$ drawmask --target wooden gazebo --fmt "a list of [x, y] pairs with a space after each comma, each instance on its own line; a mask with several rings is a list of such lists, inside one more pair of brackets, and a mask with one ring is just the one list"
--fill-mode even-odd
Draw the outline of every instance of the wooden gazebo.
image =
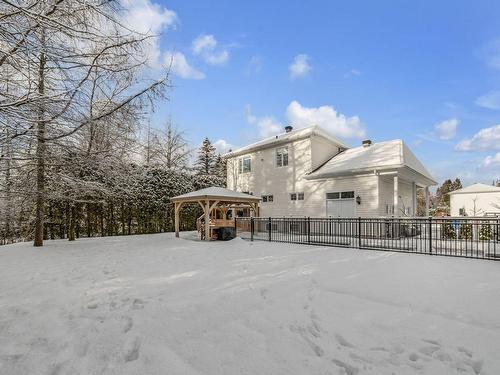
[[[184, 204], [191, 203], [197, 203], [202, 207], [204, 214], [204, 237], [207, 241], [211, 239], [213, 230], [225, 227], [234, 227], [234, 213], [232, 219], [227, 219], [227, 212], [230, 208], [235, 209], [250, 208], [250, 215], [255, 216], [259, 216], [259, 203], [262, 198], [259, 197], [235, 191], [220, 187], [210, 187], [171, 198], [175, 206], [175, 236], [179, 238], [180, 211]], [[222, 218], [217, 219], [217, 211]]]

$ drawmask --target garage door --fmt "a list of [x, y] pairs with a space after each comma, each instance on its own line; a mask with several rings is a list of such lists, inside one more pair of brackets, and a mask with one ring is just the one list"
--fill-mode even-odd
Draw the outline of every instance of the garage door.
[[350, 218], [355, 217], [355, 199], [343, 199], [341, 200], [326, 200], [326, 210], [327, 216], [335, 217]]

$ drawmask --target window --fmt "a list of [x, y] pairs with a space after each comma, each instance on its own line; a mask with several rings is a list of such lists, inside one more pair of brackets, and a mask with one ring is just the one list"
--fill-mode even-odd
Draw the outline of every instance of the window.
[[240, 174], [242, 173], [246, 173], [251, 172], [251, 157], [249, 156], [241, 158], [238, 161], [238, 170]]
[[293, 192], [295, 193], [290, 193], [290, 199], [291, 201], [304, 200], [304, 193], [302, 192], [297, 193]]
[[265, 203], [269, 203], [273, 202], [273, 195], [271, 194], [267, 194], [269, 195], [262, 195], [262, 202]]
[[339, 192], [336, 192], [332, 193], [327, 193], [326, 195], [326, 199], [338, 199], [340, 198], [340, 194]]
[[326, 193], [326, 199], [336, 200], [341, 199], [354, 199], [355, 193], [354, 195], [354, 191], [346, 191], [342, 192], [338, 192]]
[[288, 164], [288, 148], [286, 147], [283, 147], [276, 149], [276, 166], [279, 167], [287, 166]]
[[354, 197], [354, 191], [348, 191], [344, 192], [341, 192], [341, 199], [353, 199]]

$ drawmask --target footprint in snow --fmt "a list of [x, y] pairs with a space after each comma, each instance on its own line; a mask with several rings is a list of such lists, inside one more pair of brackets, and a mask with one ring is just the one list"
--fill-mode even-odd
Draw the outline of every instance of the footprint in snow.
[[121, 318], [124, 323], [123, 329], [123, 333], [125, 333], [129, 332], [132, 328], [134, 323], [132, 318], [128, 316], [122, 316], [122, 318]]
[[335, 337], [337, 341], [341, 346], [349, 348], [355, 348], [355, 345], [352, 344], [348, 341], [341, 335], [339, 334], [335, 334]]
[[421, 347], [419, 350], [419, 352], [423, 354], [428, 356], [432, 356], [438, 349], [439, 351], [439, 347], [433, 346], [424, 346], [426, 347]]
[[136, 299], [133, 300], [132, 305], [132, 309], [136, 310], [141, 309], [143, 309], [146, 303], [145, 301], [136, 298]]
[[436, 340], [428, 339], [423, 339], [422, 341], [426, 342], [426, 343], [438, 346], [442, 345]]
[[264, 300], [267, 299], [268, 291], [269, 290], [265, 288], [261, 288], [260, 290], [260, 294], [261, 296]]
[[140, 354], [141, 341], [140, 341], [139, 337], [135, 337], [135, 338], [129, 340], [125, 342], [123, 353], [123, 355], [125, 362], [129, 362], [134, 361], [138, 359]]
[[347, 363], [337, 359], [332, 359], [332, 362], [341, 369], [348, 375], [354, 375], [358, 374], [359, 370], [358, 368], [351, 365]]

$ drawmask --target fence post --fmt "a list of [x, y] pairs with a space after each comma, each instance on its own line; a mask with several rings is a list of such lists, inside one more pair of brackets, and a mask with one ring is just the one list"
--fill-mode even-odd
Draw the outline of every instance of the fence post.
[[251, 217], [250, 225], [251, 237], [251, 241], [255, 240], [254, 239], [254, 219], [255, 218]]
[[307, 220], [307, 236], [308, 244], [312, 243], [311, 242], [310, 237], [310, 231], [311, 233], [310, 228], [311, 230], [310, 223], [310, 217], [308, 217]]
[[235, 237], [237, 237], [237, 217], [235, 217], [234, 220], [234, 225]]
[[428, 220], [429, 239], [429, 254], [432, 254], [432, 217], [429, 217]]
[[272, 225], [272, 219], [273, 218], [269, 217], [268, 222], [268, 238], [269, 236], [268, 240], [271, 241], [271, 237]]
[[361, 250], [361, 244], [362, 246], [361, 241], [361, 217], [358, 217], [358, 246]]

